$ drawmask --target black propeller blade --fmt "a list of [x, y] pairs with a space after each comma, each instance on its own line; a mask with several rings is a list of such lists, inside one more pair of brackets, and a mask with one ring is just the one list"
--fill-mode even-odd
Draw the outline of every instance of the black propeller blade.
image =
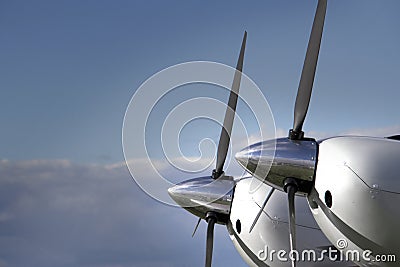
[[[295, 193], [297, 192], [298, 188], [296, 180], [292, 178], [287, 178], [285, 182], [285, 186], [284, 187], [285, 191], [288, 195], [288, 199], [289, 221], [289, 228], [290, 250], [295, 252], [296, 248], [296, 235], [295, 214]], [[296, 263], [293, 259], [292, 263], [292, 267], [296, 267]]]
[[217, 155], [216, 168], [213, 172], [213, 176], [215, 179], [223, 174], [223, 168], [226, 158], [229, 146], [231, 133], [234, 120], [237, 103], [242, 73], [242, 72], [247, 35], [247, 32], [245, 31], [241, 47], [239, 58], [237, 64], [233, 82], [232, 85], [229, 99], [228, 104], [226, 111], [217, 151]]
[[192, 234], [192, 236], [193, 238], [195, 234], [201, 221], [201, 217], [200, 216], [197, 222], [194, 230]]
[[213, 212], [209, 212], [206, 217], [206, 220], [208, 224], [207, 229], [206, 249], [206, 256], [205, 267], [211, 267], [212, 258], [213, 250], [214, 227], [214, 226], [217, 220], [216, 216]]
[[[223, 168], [226, 158], [229, 146], [230, 141], [230, 137], [233, 125], [237, 103], [239, 91], [241, 80], [245, 49], [247, 36], [247, 32], [245, 30], [243, 38], [240, 52], [232, 85], [223, 125], [218, 146], [217, 154], [216, 169], [213, 170], [212, 177], [216, 179], [224, 174]], [[208, 224], [207, 230], [206, 251], [206, 256], [205, 267], [211, 267], [213, 246], [213, 234], [214, 226], [217, 221], [217, 215], [213, 212], [208, 212], [206, 216], [206, 220]]]
[[276, 188], [272, 187], [269, 192], [265, 200], [264, 201], [263, 205], [261, 206], [259, 211], [254, 220], [249, 230], [249, 232], [250, 234], [253, 229], [259, 218], [267, 203], [275, 190], [275, 189]]
[[[300, 81], [297, 94], [294, 111], [294, 117], [293, 128], [289, 132], [289, 138], [293, 140], [300, 140], [304, 138], [304, 133], [302, 130], [303, 125], [307, 112], [311, 96], [320, 47], [321, 40], [322, 36], [327, 5], [327, 0], [319, 0], [315, 15], [311, 33], [305, 58]], [[296, 236], [295, 213], [295, 195], [298, 189], [296, 179], [292, 178], [287, 178], [285, 181], [284, 189], [288, 196], [289, 225], [290, 248], [293, 252], [296, 248]], [[292, 259], [292, 267], [296, 267], [296, 261]]]
[[289, 134], [289, 139], [302, 139], [304, 134], [302, 130], [303, 125], [307, 112], [311, 96], [319, 52], [325, 17], [327, 5], [327, 0], [319, 0], [312, 28], [302, 72], [296, 99], [294, 113], [294, 119], [293, 128]]

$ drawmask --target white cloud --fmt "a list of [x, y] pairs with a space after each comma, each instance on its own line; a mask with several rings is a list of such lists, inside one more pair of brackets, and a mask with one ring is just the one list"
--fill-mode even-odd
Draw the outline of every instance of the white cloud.
[[382, 137], [386, 137], [394, 135], [400, 134], [400, 125], [393, 125], [391, 126], [384, 127], [378, 128], [373, 128], [365, 129], [355, 128], [344, 132], [344, 134], [349, 135], [371, 136]]
[[317, 131], [312, 131], [312, 130], [307, 132], [307, 136], [313, 137], [314, 138], [318, 140], [334, 136], [343, 136], [347, 135], [360, 136], [383, 137], [388, 137], [394, 135], [400, 134], [400, 125], [391, 125], [391, 126], [371, 128], [356, 128], [345, 130], [341, 132], [330, 132], [332, 133]]
[[[1, 160], [0, 165], [0, 266], [152, 266], [156, 263], [164, 263], [157, 266], [202, 266], [204, 259], [204, 222], [198, 231], [195, 238], [190, 237], [197, 218], [184, 210], [167, 206], [155, 201], [142, 192], [132, 180], [124, 163], [108, 165], [76, 164], [69, 161], [46, 160], [14, 161]], [[218, 225], [216, 229], [215, 264], [219, 266], [235, 265], [240, 259], [229, 239], [225, 228]]]

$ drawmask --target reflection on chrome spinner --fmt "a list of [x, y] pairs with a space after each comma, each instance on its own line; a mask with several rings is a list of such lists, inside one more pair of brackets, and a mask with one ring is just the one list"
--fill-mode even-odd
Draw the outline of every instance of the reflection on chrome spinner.
[[316, 141], [312, 139], [298, 140], [291, 140], [287, 138], [279, 138], [279, 139], [260, 142], [252, 145], [242, 150], [236, 154], [236, 158], [240, 165], [257, 178], [278, 189], [283, 190], [284, 180], [289, 177], [295, 178], [301, 181], [311, 182], [314, 178], [317, 154], [317, 145]]
[[205, 219], [207, 212], [211, 211], [217, 213], [218, 220], [217, 223], [222, 224], [227, 223], [229, 216], [233, 193], [233, 189], [235, 184], [231, 176], [224, 176], [214, 179], [210, 176], [206, 176], [185, 181], [178, 184], [168, 189], [168, 192], [175, 202], [196, 216]]

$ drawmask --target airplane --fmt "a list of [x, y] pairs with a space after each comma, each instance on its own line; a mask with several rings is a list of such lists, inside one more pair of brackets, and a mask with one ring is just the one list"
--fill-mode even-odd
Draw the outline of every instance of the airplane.
[[[319, 140], [305, 136], [302, 129], [308, 109], [315, 75], [328, 0], [318, 0], [316, 11], [295, 102], [293, 127], [287, 137], [263, 141], [246, 147], [235, 155], [236, 161], [250, 174], [242, 177], [233, 177], [224, 173], [224, 165], [229, 146], [241, 79], [247, 35], [244, 34], [217, 150], [216, 166], [210, 176], [195, 178], [179, 183], [168, 189], [168, 193], [175, 202], [199, 218], [195, 230], [202, 219], [207, 222], [206, 252], [205, 267], [212, 266], [213, 234], [215, 224], [225, 225], [232, 242], [241, 256], [249, 266], [397, 266], [396, 261], [400, 255], [400, 233], [397, 229], [400, 224], [400, 165], [397, 161], [400, 157], [400, 135], [383, 138], [362, 136], [335, 136]], [[255, 181], [259, 183], [256, 190], [250, 190]]]

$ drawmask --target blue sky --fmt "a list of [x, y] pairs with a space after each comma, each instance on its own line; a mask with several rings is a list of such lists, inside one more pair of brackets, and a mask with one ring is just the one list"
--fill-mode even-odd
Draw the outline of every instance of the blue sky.
[[[220, 62], [231, 66], [235, 66], [243, 31], [248, 30], [248, 36], [244, 72], [258, 84], [270, 104], [279, 133], [284, 133], [292, 126], [293, 106], [315, 8], [316, 1], [267, 1], [250, 3], [242, 1], [217, 2], [171, 1], [6, 1], [0, 2], [0, 132], [1, 183], [16, 194], [0, 194], [0, 266], [26, 266], [22, 259], [34, 254], [34, 244], [48, 247], [63, 240], [64, 235], [56, 235], [57, 239], [38, 237], [47, 235], [48, 227], [39, 226], [54, 216], [57, 209], [53, 207], [40, 209], [41, 205], [33, 205], [31, 212], [24, 207], [26, 200], [50, 202], [56, 197], [49, 193], [54, 187], [65, 186], [80, 189], [64, 195], [71, 210], [63, 216], [77, 226], [82, 221], [90, 221], [85, 212], [80, 213], [74, 209], [87, 201], [82, 196], [95, 175], [123, 161], [121, 138], [123, 116], [130, 99], [140, 84], [155, 73], [169, 66], [187, 61], [204, 60]], [[399, 96], [400, 48], [400, 3], [396, 0], [376, 1], [368, 0], [331, 0], [328, 4], [325, 28], [312, 99], [304, 130], [311, 135], [319, 137], [346, 133], [384, 135], [400, 133], [398, 100]], [[137, 214], [149, 208], [154, 209], [158, 215], [144, 215], [151, 223], [134, 237], [141, 241], [151, 236], [149, 243], [128, 241], [120, 246], [134, 250], [134, 246], [146, 244], [153, 249], [157, 241], [154, 237], [175, 228], [178, 242], [158, 259], [168, 266], [192, 266], [190, 257], [199, 260], [198, 267], [203, 264], [202, 230], [196, 240], [187, 238], [196, 219], [184, 211], [163, 206], [144, 195], [130, 179], [128, 173], [122, 170], [115, 176], [133, 192], [125, 192], [125, 209], [112, 214], [114, 219], [101, 232], [112, 233], [119, 223], [134, 228], [142, 218]], [[69, 248], [58, 246], [48, 252], [59, 266], [99, 266], [103, 259], [96, 258], [86, 261], [81, 254], [90, 255], [91, 242], [102, 244], [95, 253], [109, 252], [103, 262], [123, 266], [147, 266], [152, 265], [134, 253], [123, 263], [116, 261], [121, 255], [110, 247], [118, 247], [116, 243], [99, 240], [98, 232], [76, 226], [76, 240], [71, 239]], [[217, 249], [225, 249], [229, 259], [215, 258], [220, 265], [241, 261], [227, 237], [225, 229], [220, 228], [221, 244], [216, 244]], [[124, 188], [117, 186], [94, 198], [100, 205]], [[74, 245], [81, 243], [79, 233], [88, 231], [87, 245], [73, 249]], [[175, 214], [184, 227], [171, 218], [164, 218], [165, 210]], [[59, 219], [57, 232], [64, 232], [68, 224]], [[108, 180], [101, 175], [97, 186], [105, 188]], [[44, 266], [49, 257], [38, 258], [36, 266]], [[82, 185], [70, 182], [73, 175], [81, 177]], [[111, 214], [98, 212], [92, 217], [99, 220]], [[216, 137], [217, 125], [210, 129], [209, 135]], [[134, 210], [128, 203], [144, 203]], [[159, 238], [164, 241], [175, 236], [167, 234]], [[190, 148], [192, 144], [184, 141], [184, 147]], [[67, 167], [57, 165], [61, 162], [68, 162]], [[185, 233], [178, 232], [188, 225]], [[131, 213], [128, 219], [122, 214]], [[14, 207], [13, 202], [22, 204]], [[7, 238], [14, 238], [11, 244]]]
[[[115, 3], [107, 1], [30, 1], [1, 2], [0, 31], [0, 47], [1, 125], [8, 125], [1, 132], [3, 157], [10, 159], [53, 158], [83, 161], [117, 161], [122, 159], [120, 137], [123, 114], [131, 96], [145, 79], [166, 67], [179, 63], [196, 60], [210, 60], [234, 66], [243, 31], [249, 32], [244, 71], [259, 85], [269, 101], [278, 127], [286, 130], [291, 126], [293, 105], [316, 1], [267, 2], [249, 4], [238, 2], [228, 3], [169, 3], [120, 1]], [[335, 134], [354, 128], [387, 127], [398, 123], [396, 100], [399, 95], [397, 88], [397, 74], [400, 67], [397, 1], [335, 1], [330, 0], [314, 92], [305, 128]]]

